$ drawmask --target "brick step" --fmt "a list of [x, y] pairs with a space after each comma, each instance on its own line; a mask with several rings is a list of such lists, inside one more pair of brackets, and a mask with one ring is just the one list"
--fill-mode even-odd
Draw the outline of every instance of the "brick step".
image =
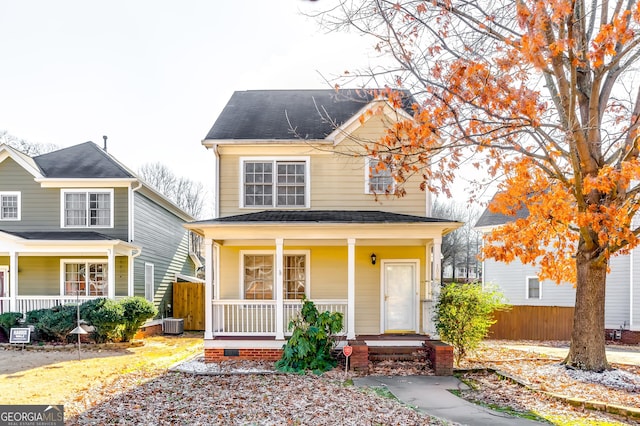
[[368, 349], [369, 354], [411, 354], [417, 352], [424, 352], [426, 348], [419, 346], [369, 346]]
[[386, 361], [390, 360], [395, 361], [417, 361], [426, 359], [423, 355], [423, 357], [416, 356], [413, 354], [369, 354], [369, 361], [375, 362], [378, 361]]

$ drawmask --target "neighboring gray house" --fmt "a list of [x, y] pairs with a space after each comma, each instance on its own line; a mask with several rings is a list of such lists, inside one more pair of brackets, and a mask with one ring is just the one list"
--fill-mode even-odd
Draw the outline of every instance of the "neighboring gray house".
[[193, 276], [195, 267], [189, 252], [189, 238], [183, 224], [193, 218], [146, 184], [132, 172], [91, 141], [31, 158], [8, 145], [0, 144], [0, 312], [14, 311], [25, 312], [30, 310], [99, 297], [115, 298], [134, 295], [143, 296], [155, 303], [162, 315], [167, 316], [171, 302], [171, 285], [177, 274]]
[[[550, 306], [573, 307], [575, 303], [575, 288], [570, 284], [563, 284], [559, 285], [551, 281], [539, 281], [537, 268], [530, 265], [523, 265], [518, 259], [508, 264], [490, 259], [483, 261], [483, 283], [492, 283], [498, 286], [511, 305], [522, 306]], [[640, 256], [635, 249], [628, 255], [612, 257], [610, 261], [611, 270], [607, 279], [605, 310], [605, 328], [612, 330], [624, 330], [640, 331]], [[521, 217], [526, 217], [528, 213], [527, 209], [520, 210], [517, 217], [493, 213], [486, 209], [478, 221], [475, 228], [486, 234], [493, 229]]]

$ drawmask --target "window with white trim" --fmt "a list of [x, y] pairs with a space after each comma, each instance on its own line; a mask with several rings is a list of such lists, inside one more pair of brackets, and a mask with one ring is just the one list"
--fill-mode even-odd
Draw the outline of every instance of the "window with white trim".
[[69, 260], [62, 261], [63, 281], [63, 295], [68, 296], [108, 296], [108, 266], [106, 262], [92, 261], [84, 261]]
[[369, 194], [383, 194], [388, 191], [392, 193], [395, 188], [395, 181], [390, 170], [389, 165], [385, 165], [382, 161], [377, 158], [371, 157], [366, 157], [365, 178], [365, 192]]
[[145, 270], [144, 268], [145, 273], [144, 277], [145, 289], [145, 298], [147, 301], [154, 302], [154, 295], [155, 291], [154, 287], [155, 277], [155, 264], [145, 262]]
[[[242, 284], [243, 298], [253, 300], [274, 300], [275, 279], [274, 270], [275, 254], [271, 252], [257, 252], [253, 253], [245, 252], [242, 256]], [[290, 252], [283, 255], [283, 293], [284, 299], [292, 300], [299, 299], [308, 294], [309, 288], [309, 273], [307, 259], [307, 253], [298, 253]]]
[[242, 173], [242, 194], [241, 207], [277, 208], [293, 208], [308, 207], [308, 191], [309, 175], [308, 159], [271, 159], [254, 158], [250, 159], [241, 159]]
[[0, 192], [0, 220], [21, 220], [21, 192]]
[[108, 228], [113, 227], [113, 190], [64, 190], [62, 193], [62, 216], [63, 214], [62, 226], [66, 228], [88, 228], [92, 227], [103, 228]]
[[526, 292], [527, 290], [526, 297], [528, 299], [541, 299], [542, 295], [542, 290], [540, 281], [538, 277], [526, 277]]

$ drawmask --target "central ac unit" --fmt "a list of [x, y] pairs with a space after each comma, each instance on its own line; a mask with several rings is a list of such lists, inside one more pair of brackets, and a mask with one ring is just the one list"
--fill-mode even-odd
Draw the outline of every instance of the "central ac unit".
[[165, 318], [163, 321], [163, 330], [164, 334], [171, 334], [176, 335], [183, 334], [184, 330], [184, 319], [180, 318]]

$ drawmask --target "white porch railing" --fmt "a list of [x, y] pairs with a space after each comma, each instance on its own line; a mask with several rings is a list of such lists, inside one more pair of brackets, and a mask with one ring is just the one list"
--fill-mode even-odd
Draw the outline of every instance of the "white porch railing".
[[[213, 334], [220, 336], [276, 336], [276, 300], [214, 300], [212, 302]], [[313, 300], [319, 311], [339, 312], [343, 314], [343, 328], [340, 334], [344, 334], [347, 329], [347, 300]], [[286, 335], [292, 335], [288, 329], [289, 321], [300, 312], [302, 305], [301, 301], [285, 301], [283, 323]]]
[[0, 297], [0, 314], [11, 311], [10, 310], [10, 298], [8, 297]]
[[[16, 311], [24, 314], [30, 311], [40, 309], [46, 309], [61, 305], [81, 303], [90, 300], [99, 298], [95, 296], [78, 296], [80, 297], [72, 296], [16, 296]], [[3, 298], [8, 300], [10, 298]], [[8, 301], [7, 303], [7, 309], [8, 307]]]

